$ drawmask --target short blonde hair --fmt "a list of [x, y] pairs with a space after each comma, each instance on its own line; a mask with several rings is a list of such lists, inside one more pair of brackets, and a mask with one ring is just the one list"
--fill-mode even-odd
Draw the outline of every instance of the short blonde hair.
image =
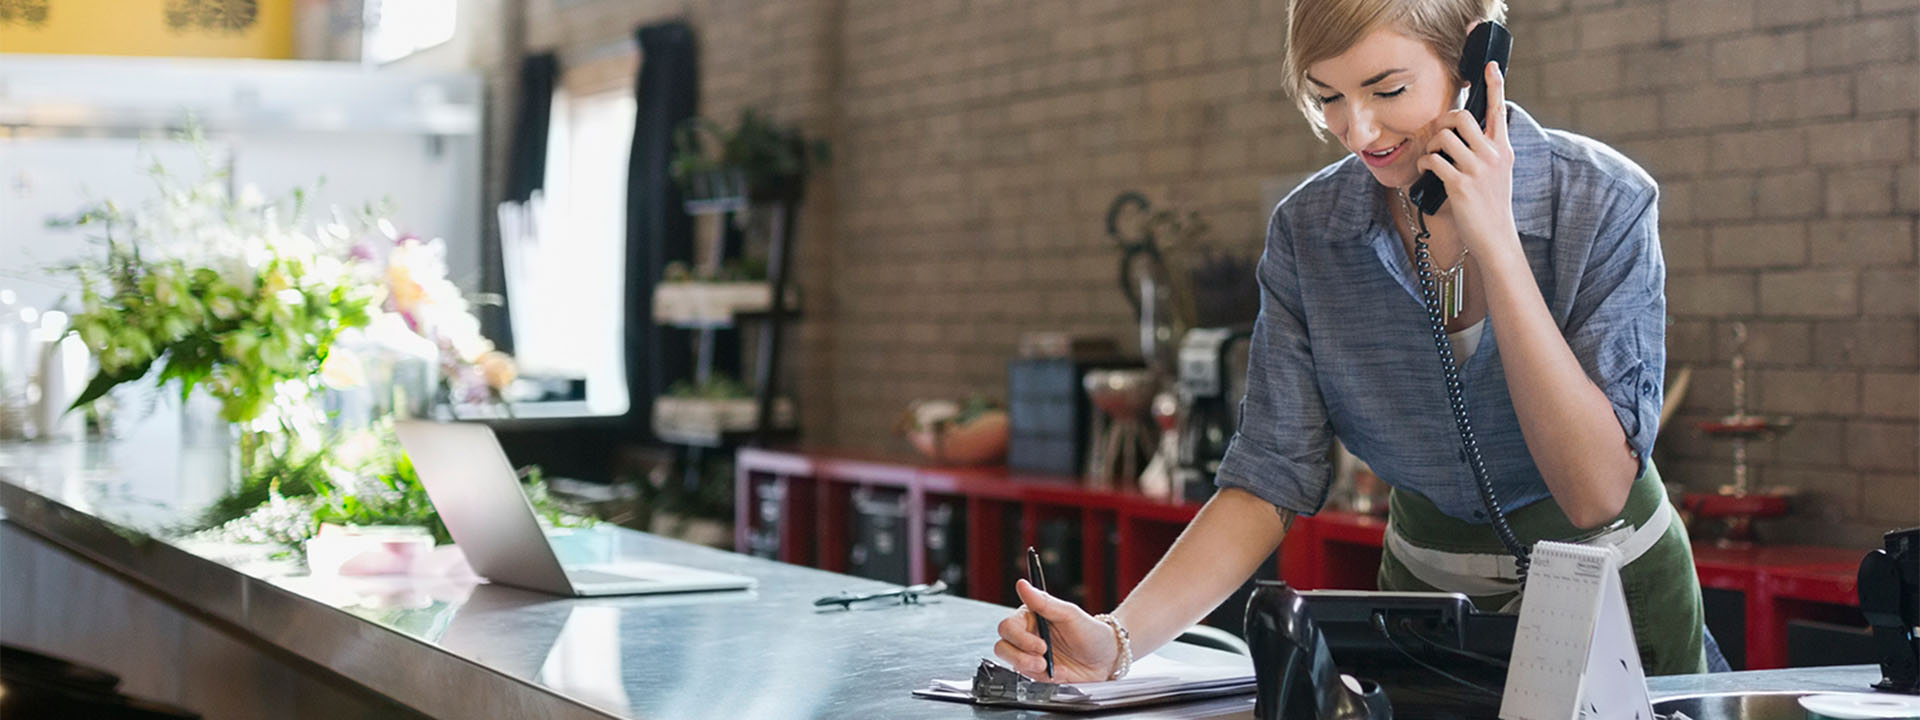
[[1454, 83], [1463, 82], [1457, 68], [1465, 38], [1473, 26], [1484, 19], [1503, 23], [1506, 9], [1504, 0], [1290, 0], [1287, 52], [1284, 71], [1288, 90], [1318, 138], [1324, 138], [1325, 118], [1307, 74], [1307, 68], [1316, 63], [1339, 56], [1375, 30], [1386, 26], [1425, 44], [1440, 60]]

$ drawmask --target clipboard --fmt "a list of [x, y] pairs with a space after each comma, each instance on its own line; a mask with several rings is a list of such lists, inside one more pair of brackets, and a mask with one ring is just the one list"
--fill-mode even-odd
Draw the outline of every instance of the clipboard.
[[[1255, 677], [1249, 657], [1175, 644], [1135, 662], [1131, 676], [1117, 681], [1082, 683], [1052, 683], [1030, 679], [990, 659], [981, 659], [971, 680], [933, 680], [928, 687], [911, 691], [916, 697], [988, 706], [1026, 708], [1073, 713], [1093, 712], [1177, 702], [1251, 695], [1255, 689]], [[1233, 702], [1235, 706], [1251, 702], [1251, 698]]]

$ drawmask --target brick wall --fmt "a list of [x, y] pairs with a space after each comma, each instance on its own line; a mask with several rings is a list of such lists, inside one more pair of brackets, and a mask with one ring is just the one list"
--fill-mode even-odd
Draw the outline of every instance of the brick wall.
[[1920, 298], [1915, 270], [1920, 194], [1916, 110], [1920, 108], [1920, 64], [1916, 64], [1916, 2], [1747, 0], [1588, 3], [1575, 0], [1516, 7], [1515, 35], [1536, 38], [1514, 62], [1535, 62], [1542, 72], [1513, 84], [1541, 121], [1605, 139], [1647, 167], [1663, 186], [1661, 234], [1669, 267], [1669, 369], [1693, 365], [1692, 389], [1661, 437], [1659, 457], [1667, 477], [1706, 491], [1732, 480], [1732, 443], [1700, 433], [1697, 423], [1732, 411], [1733, 323], [1746, 325], [1749, 411], [1794, 417], [1792, 431], [1748, 445], [1754, 483], [1799, 487], [1794, 517], [1765, 527], [1780, 538], [1868, 543], [1881, 528], [1920, 521], [1916, 412], [1920, 410]]
[[[1275, 189], [1341, 156], [1337, 146], [1318, 144], [1281, 90], [1284, 0], [827, 0], [651, 2], [528, 0], [528, 47], [585, 46], [619, 37], [636, 23], [686, 11], [701, 36], [705, 113], [727, 118], [742, 102], [763, 105], [833, 139], [836, 160], [811, 199], [798, 253], [806, 308], [795, 364], [808, 440], [827, 445], [901, 449], [889, 426], [912, 398], [1004, 392], [1005, 362], [1025, 330], [1103, 333], [1131, 343], [1132, 323], [1115, 281], [1118, 252], [1105, 239], [1100, 216], [1115, 193], [1138, 188], [1160, 203], [1203, 212], [1221, 240], [1255, 253]], [[1642, 163], [1662, 183], [1662, 236], [1670, 268], [1670, 364], [1694, 366], [1692, 390], [1658, 445], [1666, 478], [1707, 490], [1731, 479], [1730, 447], [1693, 429], [1698, 421], [1730, 411], [1731, 323], [1747, 322], [1751, 410], [1795, 417], [1793, 431], [1750, 447], [1756, 482], [1801, 488], [1796, 517], [1766, 526], [1778, 539], [1866, 543], [1887, 525], [1919, 521], [1920, 281], [1915, 279], [1920, 200], [1920, 63], [1920, 3], [1913, 0], [1512, 0], [1516, 49], [1510, 95], [1545, 123], [1601, 138]]]
[[841, 202], [833, 256], [839, 312], [834, 319], [834, 387], [823, 388], [839, 416], [829, 435], [833, 443], [899, 447], [886, 427], [909, 399], [981, 392], [1003, 396], [1007, 361], [1024, 331], [1053, 330], [1110, 335], [1132, 348], [1137, 332], [1118, 285], [1119, 253], [1105, 235], [1102, 216], [1116, 193], [1143, 190], [1158, 205], [1201, 211], [1214, 228], [1214, 237], [1248, 254], [1259, 252], [1275, 178], [1306, 174], [1341, 154], [1316, 142], [1279, 86], [1285, 2], [995, 2], [848, 0], [839, 143], [848, 162], [834, 171]]

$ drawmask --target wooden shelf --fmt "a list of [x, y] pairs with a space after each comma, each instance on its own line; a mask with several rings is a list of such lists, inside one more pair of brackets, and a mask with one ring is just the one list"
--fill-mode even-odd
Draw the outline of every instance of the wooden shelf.
[[[853, 488], [890, 488], [905, 493], [909, 582], [933, 580], [925, 548], [928, 503], [955, 500], [965, 503], [966, 596], [1013, 606], [1012, 581], [1019, 576], [1018, 547], [1006, 547], [1006, 538], [1017, 537], [1022, 545], [1039, 545], [1041, 522], [1076, 522], [1080, 525], [1079, 594], [1070, 598], [1093, 610], [1113, 607], [1144, 578], [1200, 509], [1198, 504], [1165, 501], [1131, 492], [1089, 489], [1073, 478], [1015, 473], [1002, 468], [955, 468], [927, 464], [924, 460], [867, 452], [741, 448], [736, 461], [736, 549], [750, 553], [752, 536], [768, 528], [761, 522], [756, 485], [771, 483], [782, 494], [777, 523], [778, 560], [838, 571], [846, 570]], [[1865, 551], [1838, 548], [1777, 546], [1730, 550], [1697, 544], [1693, 557], [1702, 586], [1742, 592], [1746, 606], [1747, 669], [1776, 669], [1786, 664], [1786, 625], [1789, 620], [1817, 615], [1815, 605], [1856, 607], [1856, 569]], [[1281, 550], [1279, 577], [1300, 589], [1373, 589], [1386, 527], [1385, 518], [1338, 511], [1326, 511], [1296, 520]]]
[[735, 212], [747, 208], [748, 202], [744, 196], [728, 196], [724, 197], [690, 200], [685, 201], [683, 205], [686, 213], [693, 216], [718, 215]]
[[[733, 446], [745, 439], [752, 438], [760, 428], [757, 399], [753, 398], [701, 399], [666, 396], [656, 400], [651, 424], [657, 438], [670, 443], [713, 448]], [[772, 436], [789, 437], [794, 433], [795, 413], [792, 402], [786, 398], [774, 398], [773, 403], [774, 416], [765, 429]]]

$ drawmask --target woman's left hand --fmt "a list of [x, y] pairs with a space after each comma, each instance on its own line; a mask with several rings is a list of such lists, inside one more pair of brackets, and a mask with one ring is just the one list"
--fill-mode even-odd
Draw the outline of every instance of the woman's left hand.
[[[1497, 63], [1489, 62], [1485, 69], [1488, 92], [1488, 121], [1484, 131], [1467, 110], [1449, 110], [1433, 122], [1425, 154], [1416, 161], [1420, 169], [1434, 172], [1446, 185], [1447, 200], [1436, 215], [1452, 224], [1470, 251], [1485, 258], [1520, 250], [1511, 203], [1514, 155], [1509, 141], [1504, 95], [1504, 80]], [[1441, 158], [1442, 150], [1452, 159]]]

